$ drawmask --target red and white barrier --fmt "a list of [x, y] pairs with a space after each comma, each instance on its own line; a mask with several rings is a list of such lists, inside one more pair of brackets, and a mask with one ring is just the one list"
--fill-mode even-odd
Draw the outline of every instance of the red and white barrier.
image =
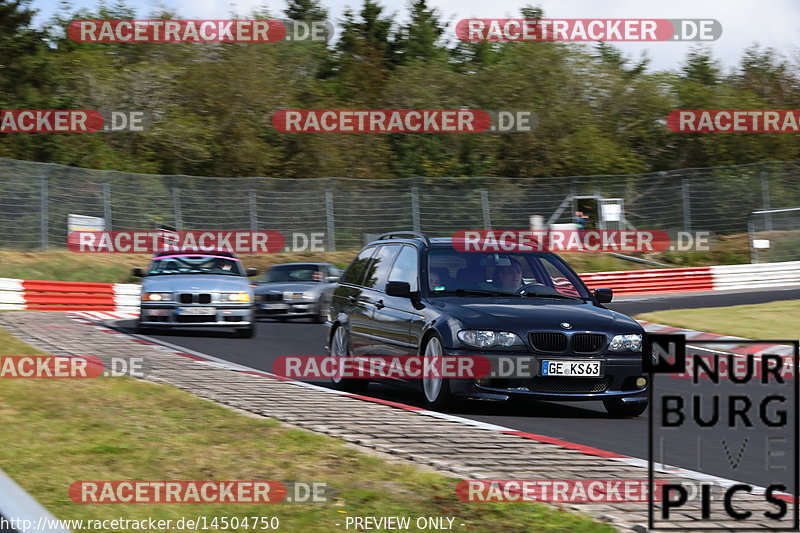
[[[800, 287], [800, 261], [793, 262], [715, 266], [709, 267], [677, 268], [589, 273], [582, 273], [581, 277], [590, 289], [603, 287], [613, 289], [616, 294], [639, 294], [784, 287]], [[119, 284], [28, 280], [0, 278], [0, 310], [22, 310], [26, 309], [68, 311], [108, 311], [120, 313], [138, 313], [141, 286], [137, 284]]]
[[11, 310], [82, 311], [106, 311], [126, 313], [138, 313], [141, 286], [136, 284], [123, 284], [27, 280], [0, 278], [0, 310]]

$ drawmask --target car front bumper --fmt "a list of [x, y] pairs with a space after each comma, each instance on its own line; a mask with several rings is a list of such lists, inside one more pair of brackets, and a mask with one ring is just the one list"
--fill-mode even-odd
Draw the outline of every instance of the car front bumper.
[[214, 310], [208, 314], [196, 315], [186, 314], [183, 310], [193, 308], [192, 306], [187, 306], [156, 304], [158, 305], [141, 305], [139, 322], [140, 326], [157, 327], [246, 327], [254, 324], [254, 312], [251, 306], [217, 305], [211, 304], [194, 306], [194, 308], [205, 308]]
[[317, 307], [318, 303], [315, 301], [285, 301], [281, 302], [259, 302], [256, 306], [256, 311], [259, 317], [299, 317], [312, 316], [317, 314]]
[[[526, 353], [491, 353], [462, 350], [446, 350], [446, 355], [481, 356], [489, 360], [497, 376], [475, 379], [450, 379], [450, 390], [455, 395], [480, 399], [504, 400], [513, 397], [524, 397], [557, 401], [584, 401], [622, 398], [626, 401], [646, 401], [648, 384], [637, 386], [636, 381], [640, 378], [648, 379], [642, 369], [642, 358], [640, 354], [623, 355], [606, 353], [592, 356], [568, 355], [549, 356]], [[580, 377], [540, 376], [542, 360], [588, 360], [601, 362], [602, 373], [601, 377]], [[505, 364], [506, 371], [498, 371], [502, 359], [526, 363], [514, 366]]]

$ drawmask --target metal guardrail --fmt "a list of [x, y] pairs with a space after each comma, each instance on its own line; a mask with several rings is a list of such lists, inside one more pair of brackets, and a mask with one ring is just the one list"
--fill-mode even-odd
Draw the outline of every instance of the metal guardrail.
[[[20, 533], [36, 532], [41, 533], [71, 533], [66, 529], [62, 528], [60, 522], [40, 504], [1, 470], [0, 471], [0, 518], [0, 528], [5, 525], [7, 531], [14, 531]], [[3, 525], [4, 518], [8, 523]], [[24, 527], [27, 523], [31, 527]]]

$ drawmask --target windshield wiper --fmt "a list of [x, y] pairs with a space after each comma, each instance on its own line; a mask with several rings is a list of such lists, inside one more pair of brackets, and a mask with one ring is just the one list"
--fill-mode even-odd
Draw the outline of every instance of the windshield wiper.
[[535, 297], [556, 298], [578, 300], [582, 300], [584, 299], [576, 296], [571, 296], [559, 293], [553, 293], [531, 292], [526, 292], [522, 295], [530, 297]]
[[440, 291], [434, 291], [435, 294], [448, 294], [453, 293], [459, 296], [468, 295], [504, 296], [509, 296], [520, 297], [521, 295], [517, 293], [485, 289], [469, 289], [461, 288], [459, 289]]

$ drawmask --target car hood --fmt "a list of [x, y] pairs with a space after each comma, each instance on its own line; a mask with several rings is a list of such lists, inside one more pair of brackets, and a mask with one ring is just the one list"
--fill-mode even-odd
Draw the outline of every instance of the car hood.
[[201, 291], [218, 292], [222, 291], [231, 292], [249, 292], [249, 279], [240, 276], [175, 274], [173, 275], [151, 276], [144, 278], [142, 285], [143, 291], [152, 292], [188, 292]]
[[255, 294], [263, 294], [272, 291], [281, 292], [285, 291], [296, 292], [320, 292], [327, 288], [331, 288], [332, 284], [327, 283], [309, 282], [276, 282], [272, 283], [265, 283], [259, 284], [254, 288]]
[[595, 305], [591, 302], [574, 300], [558, 300], [543, 298], [493, 298], [443, 297], [430, 301], [433, 305], [441, 308], [448, 314], [462, 323], [464, 328], [475, 329], [500, 329], [524, 332], [536, 329], [565, 331], [560, 323], [565, 322], [571, 325], [570, 331], [594, 331], [620, 333], [642, 332], [643, 328], [634, 320], [623, 314]]

